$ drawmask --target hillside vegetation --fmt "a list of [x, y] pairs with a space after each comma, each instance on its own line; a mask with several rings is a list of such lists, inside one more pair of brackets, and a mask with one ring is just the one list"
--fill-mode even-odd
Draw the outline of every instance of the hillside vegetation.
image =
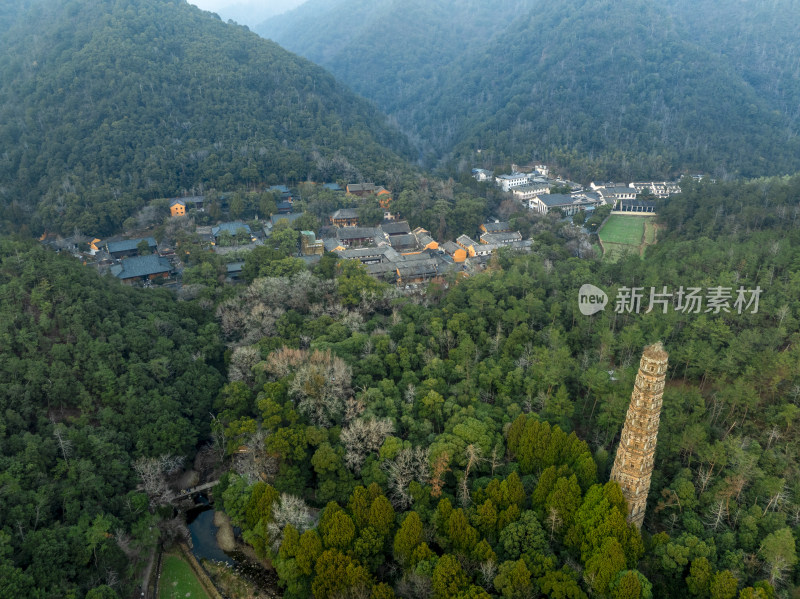
[[141, 472], [173, 469], [195, 454], [197, 443], [210, 433], [208, 413], [222, 384], [222, 351], [215, 322], [197, 303], [178, 302], [168, 290], [133, 290], [110, 278], [104, 278], [65, 254], [59, 255], [29, 243], [0, 239], [0, 415], [0, 597], [83, 597], [88, 590], [102, 583], [112, 584], [126, 597], [155, 544], [176, 532], [167, 522], [172, 509], [162, 513], [166, 522], [149, 510], [148, 496], [141, 490]]
[[[666, 5], [642, 1], [566, 0], [557, 3], [529, 0], [486, 5], [440, 0], [433, 4], [418, 2], [341, 0], [309, 3], [263, 24], [257, 31], [327, 67], [342, 80], [396, 119], [434, 163], [444, 155], [459, 167], [538, 159], [559, 163], [577, 179], [665, 177], [696, 169], [722, 177], [735, 174], [749, 176], [793, 172], [800, 166], [798, 155], [796, 84], [796, 44], [789, 32], [797, 29], [797, 12], [788, 1], [717, 10], [714, 3]], [[751, 19], [753, 11], [770, 14], [770, 19]], [[775, 20], [780, 42], [770, 37]], [[786, 43], [786, 57], [777, 46]]]
[[[232, 472], [217, 489], [226, 510], [258, 554], [273, 560], [288, 598], [358, 596], [417, 598], [560, 597], [743, 599], [795, 596], [800, 526], [797, 429], [800, 422], [800, 242], [799, 177], [713, 185], [691, 183], [663, 208], [664, 236], [641, 257], [635, 254], [613, 262], [572, 258], [566, 250], [569, 228], [557, 219], [537, 218], [531, 256], [500, 252], [485, 271], [450, 283], [447, 290], [433, 283], [424, 298], [403, 297], [369, 280], [355, 261], [292, 276], [256, 279], [243, 293], [218, 305], [224, 338], [233, 350], [219, 418], [229, 455], [245, 444], [255, 458], [233, 459]], [[670, 358], [643, 534], [624, 523], [625, 507], [615, 483], [607, 483], [644, 345], [662, 340]], [[649, 287], [657, 289], [730, 287], [734, 293], [727, 309], [648, 309]], [[605, 289], [611, 301], [604, 311], [588, 318], [579, 312], [578, 289], [587, 282]], [[627, 285], [645, 288], [639, 312], [615, 313], [616, 290]], [[762, 290], [758, 310], [733, 306], [737, 287]]]
[[33, 1], [29, 10], [21, 9], [0, 41], [0, 180], [0, 218], [9, 229], [28, 222], [36, 232], [57, 229], [71, 233], [75, 226], [87, 234], [104, 235], [114, 231], [130, 213], [151, 198], [179, 195], [183, 190], [224, 189], [316, 179], [368, 179], [388, 168], [405, 168], [403, 161], [388, 146], [404, 151], [405, 141], [372, 106], [356, 97], [323, 70], [238, 26], [230, 25], [183, 2], [165, 0]]

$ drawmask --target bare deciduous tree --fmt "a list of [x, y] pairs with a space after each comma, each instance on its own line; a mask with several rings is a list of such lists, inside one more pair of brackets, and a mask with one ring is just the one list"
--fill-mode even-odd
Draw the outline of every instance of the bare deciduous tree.
[[484, 588], [491, 589], [493, 586], [493, 581], [497, 574], [497, 565], [495, 561], [491, 560], [480, 563], [479, 570]]
[[182, 456], [173, 456], [168, 453], [158, 457], [150, 458], [142, 457], [133, 462], [133, 467], [141, 481], [141, 487], [150, 499], [151, 509], [159, 506], [168, 504], [173, 498], [174, 494], [167, 484], [167, 476], [174, 473], [182, 467], [184, 459]]
[[69, 458], [71, 455], [73, 446], [71, 441], [66, 438], [66, 427], [60, 423], [54, 426], [53, 433], [59, 446], [60, 451], [68, 469], [69, 469]]
[[550, 541], [552, 542], [555, 531], [559, 529], [563, 523], [563, 520], [560, 515], [557, 509], [553, 505], [549, 509], [546, 521], [550, 530]]
[[297, 369], [289, 390], [290, 394], [297, 402], [298, 411], [308, 417], [314, 425], [328, 427], [342, 416], [344, 409], [344, 400], [351, 391], [350, 387], [352, 371], [345, 361], [329, 352], [315, 351], [309, 353], [304, 361]]
[[359, 419], [353, 421], [349, 426], [342, 430], [340, 438], [345, 447], [346, 451], [344, 458], [346, 466], [358, 474], [364, 461], [369, 453], [377, 453], [384, 441], [395, 430], [390, 419]]
[[709, 467], [705, 467], [701, 466], [697, 472], [697, 478], [699, 489], [699, 494], [703, 494], [713, 478], [713, 464]]
[[428, 449], [417, 448], [405, 448], [398, 453], [394, 460], [384, 462], [383, 466], [388, 476], [388, 484], [392, 501], [396, 508], [407, 509], [411, 504], [413, 499], [408, 490], [409, 484], [413, 481], [423, 484], [429, 479]]
[[268, 476], [277, 472], [278, 465], [276, 459], [266, 454], [264, 443], [268, 433], [261, 428], [249, 436], [233, 456], [233, 468], [236, 473], [245, 478], [251, 483], [261, 478], [262, 473]]
[[397, 584], [396, 588], [396, 592], [398, 596], [404, 599], [429, 599], [432, 595], [432, 583], [431, 578], [415, 572], [405, 574]]
[[273, 549], [276, 553], [279, 549], [283, 539], [283, 531], [286, 526], [290, 524], [302, 534], [306, 530], [313, 526], [313, 519], [308, 508], [303, 500], [296, 496], [286, 493], [282, 493], [280, 497], [273, 503], [272, 512], [273, 518], [267, 527], [267, 532], [271, 541]]
[[476, 464], [483, 460], [481, 448], [474, 444], [469, 444], [465, 449], [466, 464], [464, 472], [459, 485], [459, 496], [461, 503], [464, 507], [468, 506], [471, 500], [468, 485], [468, 479], [470, 471]]
[[242, 381], [248, 384], [252, 383], [254, 379], [253, 367], [261, 361], [261, 357], [259, 349], [253, 346], [236, 347], [231, 356], [228, 372], [230, 381]]
[[706, 526], [716, 531], [720, 525], [722, 525], [728, 516], [728, 511], [727, 502], [721, 498], [713, 504], [705, 521]]

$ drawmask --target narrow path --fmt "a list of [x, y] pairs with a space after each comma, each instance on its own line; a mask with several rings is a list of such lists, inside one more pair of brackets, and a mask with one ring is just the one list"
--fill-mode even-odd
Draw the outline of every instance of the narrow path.
[[155, 561], [156, 549], [153, 549], [150, 554], [148, 561], [143, 573], [141, 592], [141, 596], [149, 599], [148, 590], [151, 575], [153, 566]]

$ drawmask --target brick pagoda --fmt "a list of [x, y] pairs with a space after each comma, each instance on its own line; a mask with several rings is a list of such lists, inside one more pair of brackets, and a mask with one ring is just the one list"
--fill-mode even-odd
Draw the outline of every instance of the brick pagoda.
[[628, 521], [640, 528], [643, 523], [653, 467], [668, 356], [661, 343], [657, 343], [644, 349], [631, 398], [610, 478], [619, 483], [629, 508]]

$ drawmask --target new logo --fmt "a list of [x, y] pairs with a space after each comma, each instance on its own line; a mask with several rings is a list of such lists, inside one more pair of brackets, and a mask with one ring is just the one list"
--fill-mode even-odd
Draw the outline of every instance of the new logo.
[[604, 291], [590, 284], [583, 284], [579, 291], [579, 309], [582, 314], [587, 316], [592, 315], [604, 309], [608, 302], [608, 296]]

